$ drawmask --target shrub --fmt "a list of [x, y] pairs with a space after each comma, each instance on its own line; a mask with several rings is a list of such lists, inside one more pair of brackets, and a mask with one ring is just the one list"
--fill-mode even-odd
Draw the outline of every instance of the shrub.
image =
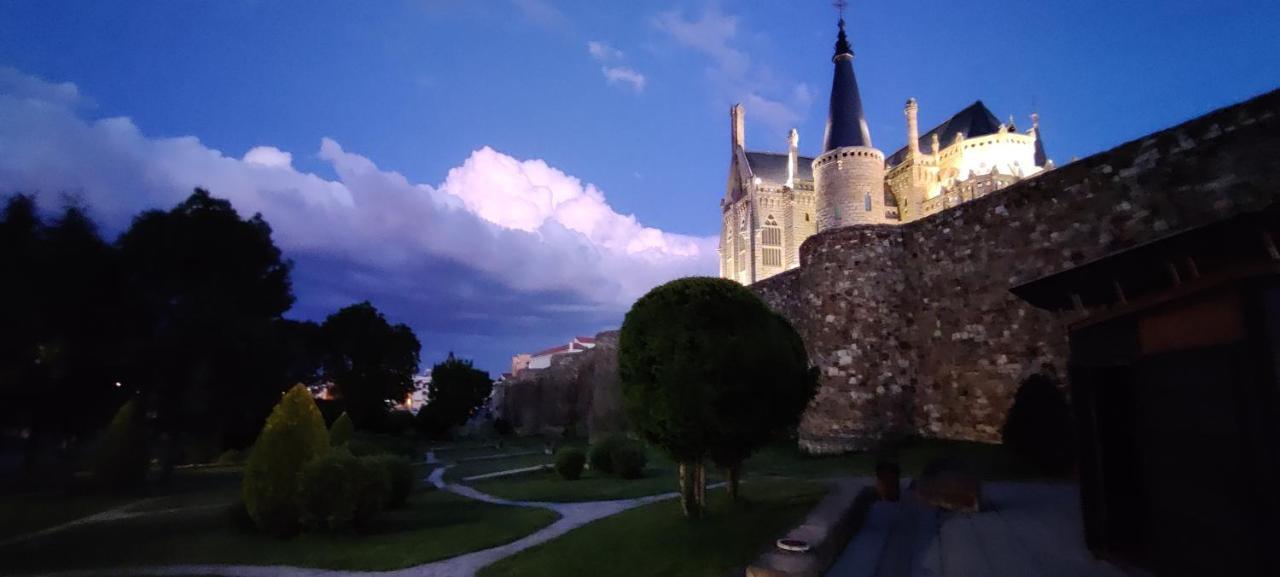
[[504, 418], [500, 417], [493, 420], [493, 427], [496, 434], [502, 437], [510, 436], [515, 431], [510, 421]]
[[256, 442], [245, 468], [242, 491], [247, 510], [258, 529], [275, 534], [287, 534], [296, 530], [299, 514], [297, 503], [298, 476], [304, 465], [328, 449], [329, 442], [323, 419], [306, 388], [300, 384], [293, 387], [274, 408]]
[[380, 457], [365, 457], [357, 459], [357, 473], [355, 477], [354, 524], [359, 527], [367, 526], [378, 514], [387, 507], [391, 499], [392, 487], [391, 476], [388, 471], [379, 461]]
[[1051, 474], [1064, 474], [1069, 472], [1074, 464], [1075, 446], [1071, 410], [1055, 379], [1043, 374], [1036, 374], [1026, 379], [1018, 389], [1002, 430], [1002, 440], [1012, 453], [1023, 462], [1036, 468], [1041, 472]]
[[563, 448], [556, 454], [554, 466], [557, 473], [563, 478], [567, 480], [575, 480], [580, 477], [586, 460], [584, 453], [578, 448]]
[[613, 471], [615, 475], [624, 479], [637, 479], [642, 477], [647, 463], [647, 454], [643, 445], [632, 441], [625, 441], [615, 447], [611, 456]]
[[416, 448], [412, 440], [404, 437], [384, 434], [376, 434], [356, 431], [346, 445], [355, 456], [370, 456], [388, 454], [393, 454], [408, 457], [415, 456]]
[[401, 456], [386, 455], [370, 457], [386, 470], [390, 481], [390, 492], [387, 507], [396, 508], [401, 506], [406, 502], [416, 483], [415, 473], [409, 460]]
[[101, 487], [113, 490], [124, 490], [138, 488], [145, 480], [149, 465], [146, 436], [137, 402], [132, 400], [123, 405], [117, 412], [106, 429], [93, 461], [91, 469], [94, 482]]
[[354, 426], [348, 414], [344, 411], [332, 424], [329, 430], [329, 435], [330, 445], [336, 447], [345, 445], [351, 438], [354, 432]]
[[592, 470], [611, 475], [614, 471], [612, 459], [613, 452], [620, 446], [625, 443], [626, 439], [618, 435], [611, 435], [591, 445], [588, 454], [588, 461]]
[[298, 501], [302, 522], [309, 527], [335, 530], [349, 527], [355, 517], [357, 478], [362, 472], [357, 458], [344, 448], [336, 448], [304, 465], [298, 476]]

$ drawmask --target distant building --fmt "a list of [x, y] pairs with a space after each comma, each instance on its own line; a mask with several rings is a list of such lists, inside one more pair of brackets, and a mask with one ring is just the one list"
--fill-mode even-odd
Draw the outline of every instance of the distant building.
[[416, 415], [419, 410], [428, 403], [430, 387], [432, 380], [430, 371], [427, 372], [413, 377], [413, 391], [406, 395], [404, 401], [393, 406], [391, 410], [407, 411]]
[[[574, 338], [567, 344], [549, 348], [535, 353], [516, 355], [513, 359], [513, 374], [525, 369], [544, 369], [550, 366], [553, 358], [562, 355], [579, 353], [595, 347], [597, 340], [593, 337], [578, 336]], [[527, 360], [520, 369], [517, 369], [517, 360], [527, 356]]]

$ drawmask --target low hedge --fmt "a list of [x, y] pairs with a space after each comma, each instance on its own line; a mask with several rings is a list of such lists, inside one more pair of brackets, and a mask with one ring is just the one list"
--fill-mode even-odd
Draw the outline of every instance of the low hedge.
[[566, 447], [557, 452], [555, 459], [554, 467], [557, 473], [563, 478], [567, 480], [577, 480], [581, 475], [586, 461], [586, 457], [582, 450], [576, 448]]
[[643, 477], [645, 468], [647, 464], [647, 454], [643, 445], [634, 441], [627, 441], [614, 448], [611, 456], [613, 471], [615, 475], [624, 479], [637, 479]]

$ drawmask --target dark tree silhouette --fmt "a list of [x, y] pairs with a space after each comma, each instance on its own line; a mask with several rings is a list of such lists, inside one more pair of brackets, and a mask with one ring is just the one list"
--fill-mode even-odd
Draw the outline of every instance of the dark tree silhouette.
[[427, 405], [421, 409], [418, 416], [420, 429], [431, 436], [444, 436], [455, 427], [464, 424], [482, 408], [491, 395], [493, 382], [487, 373], [473, 367], [472, 361], [456, 358], [451, 351], [445, 361], [434, 365], [431, 374], [432, 380], [429, 392]]
[[[212, 434], [221, 440], [251, 438], [262, 422], [245, 423], [242, 416], [264, 402], [268, 409], [290, 383], [283, 379], [284, 367], [272, 350], [281, 316], [293, 303], [289, 274], [290, 266], [272, 241], [270, 227], [259, 214], [243, 220], [228, 201], [212, 197], [206, 190], [198, 189], [187, 199], [169, 211], [152, 210], [140, 214], [118, 241], [122, 270], [136, 299], [133, 313], [138, 329], [133, 342], [133, 371], [130, 377], [150, 402], [163, 437], [170, 441], [162, 454], [169, 463], [175, 438], [185, 433]], [[237, 429], [248, 425], [253, 431]]]
[[366, 301], [342, 309], [327, 318], [321, 328], [325, 345], [324, 375], [335, 384], [348, 412], [359, 430], [377, 430], [382, 428], [390, 403], [402, 401], [413, 389], [412, 379], [419, 366], [420, 343], [410, 328], [402, 324], [391, 325], [375, 307]]

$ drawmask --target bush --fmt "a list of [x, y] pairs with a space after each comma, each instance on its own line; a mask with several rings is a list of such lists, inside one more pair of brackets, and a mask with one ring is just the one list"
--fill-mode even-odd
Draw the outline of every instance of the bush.
[[386, 470], [390, 481], [390, 492], [387, 506], [392, 509], [402, 506], [407, 500], [416, 484], [415, 472], [409, 460], [401, 456], [387, 455], [370, 457]]
[[1053, 474], [1064, 474], [1070, 472], [1075, 462], [1075, 444], [1071, 411], [1055, 379], [1043, 374], [1036, 374], [1026, 379], [1018, 389], [1002, 430], [1002, 440], [1012, 453], [1022, 461], [1044, 473]]
[[349, 527], [355, 517], [357, 477], [361, 473], [359, 460], [344, 448], [336, 448], [304, 465], [298, 476], [298, 502], [302, 521], [306, 527], [335, 530]]
[[106, 428], [103, 438], [92, 463], [91, 469], [95, 485], [112, 490], [125, 490], [138, 488], [144, 483], [149, 466], [149, 462], [146, 436], [137, 402], [132, 400], [122, 405]]
[[416, 447], [411, 439], [392, 435], [361, 432], [355, 432], [347, 446], [355, 456], [371, 456], [387, 454], [399, 455], [412, 458], [416, 452]]
[[387, 469], [379, 462], [380, 457], [364, 457], [357, 459], [358, 464], [357, 473], [355, 477], [354, 524], [358, 527], [367, 526], [380, 512], [388, 507], [392, 495], [392, 485], [391, 476]]
[[287, 534], [295, 532], [300, 515], [297, 503], [298, 475], [306, 464], [327, 450], [329, 441], [322, 417], [306, 388], [300, 384], [293, 387], [274, 408], [256, 442], [245, 468], [242, 491], [247, 510], [258, 529], [275, 534]]
[[567, 480], [576, 480], [581, 476], [586, 460], [584, 453], [580, 449], [574, 448], [563, 448], [556, 454], [554, 466], [557, 473], [563, 478]]
[[329, 430], [329, 435], [330, 445], [334, 447], [339, 447], [345, 445], [351, 438], [354, 432], [354, 426], [348, 414], [344, 411], [332, 424]]
[[514, 429], [509, 420], [500, 417], [493, 420], [493, 427], [496, 434], [501, 437], [506, 437], [511, 435], [514, 433]]
[[643, 445], [632, 441], [628, 441], [620, 444], [614, 448], [611, 458], [614, 474], [624, 479], [637, 479], [643, 477], [645, 467], [647, 463], [647, 454]]
[[619, 447], [626, 443], [626, 439], [619, 435], [611, 435], [591, 445], [588, 454], [588, 461], [592, 470], [611, 475], [614, 471], [612, 456], [613, 452]]

